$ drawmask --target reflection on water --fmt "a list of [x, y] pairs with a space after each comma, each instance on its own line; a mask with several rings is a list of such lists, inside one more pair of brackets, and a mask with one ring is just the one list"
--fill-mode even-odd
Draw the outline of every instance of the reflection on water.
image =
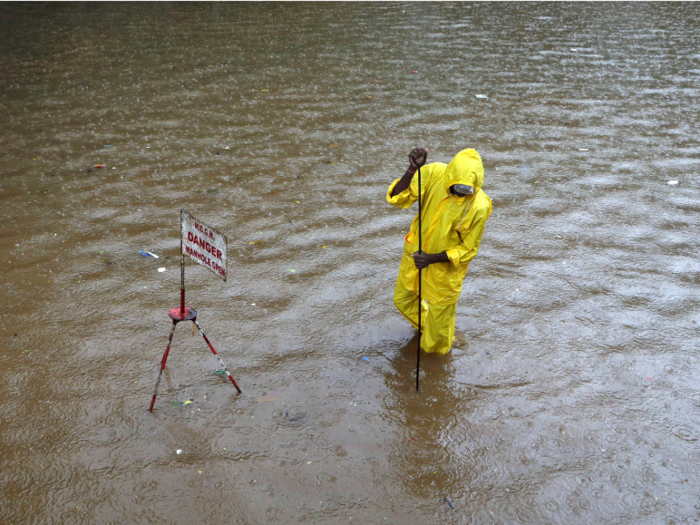
[[[0, 107], [2, 114], [0, 173], [3, 330], [0, 453], [0, 516], [3, 523], [365, 523], [684, 523], [696, 518], [700, 400], [695, 385], [698, 310], [697, 97], [697, 5], [692, 3], [184, 4], [10, 4], [0, 5]], [[450, 357], [422, 356], [421, 393], [415, 393], [415, 336], [391, 302], [402, 246], [412, 215], [385, 204], [386, 187], [405, 170], [407, 152], [418, 144], [430, 148], [432, 160], [446, 161], [465, 146], [477, 149], [485, 161], [485, 189], [495, 202], [479, 255], [470, 266], [457, 315], [458, 342]], [[170, 325], [167, 311], [179, 301], [178, 216], [182, 207], [229, 236], [229, 282], [222, 283], [194, 264], [187, 265], [188, 304], [198, 309], [200, 323], [244, 390], [238, 397], [200, 337], [178, 328], [153, 414], [147, 410]], [[142, 258], [140, 249], [157, 253], [162, 259]]]

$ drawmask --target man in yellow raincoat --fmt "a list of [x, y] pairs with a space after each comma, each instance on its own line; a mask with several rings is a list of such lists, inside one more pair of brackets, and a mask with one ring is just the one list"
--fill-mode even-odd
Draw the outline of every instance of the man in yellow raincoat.
[[418, 214], [413, 220], [410, 231], [405, 237], [404, 251], [394, 294], [394, 303], [398, 309], [414, 327], [418, 329], [418, 289], [419, 269], [422, 269], [422, 329], [421, 347], [425, 352], [445, 354], [450, 351], [453, 341], [457, 302], [461, 293], [462, 285], [469, 263], [477, 254], [486, 221], [492, 210], [491, 200], [482, 190], [484, 170], [479, 154], [474, 149], [466, 149], [458, 153], [449, 164], [437, 162], [422, 166], [427, 159], [428, 149], [416, 148], [409, 155], [410, 166], [402, 178], [395, 180], [388, 189], [387, 201], [398, 208], [407, 209], [418, 200], [418, 181], [414, 174], [421, 165], [422, 209], [422, 251], [418, 251]]

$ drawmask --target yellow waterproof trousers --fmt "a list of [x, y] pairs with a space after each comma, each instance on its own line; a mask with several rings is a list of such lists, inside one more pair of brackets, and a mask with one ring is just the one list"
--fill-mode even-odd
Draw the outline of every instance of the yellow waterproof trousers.
[[[445, 305], [430, 304], [423, 298], [422, 305], [422, 326], [421, 349], [427, 353], [434, 353], [445, 354], [450, 351], [453, 342], [457, 303]], [[418, 306], [418, 295], [404, 286], [400, 276], [396, 285], [393, 301], [396, 307], [413, 326], [418, 330], [418, 320], [417, 316]]]

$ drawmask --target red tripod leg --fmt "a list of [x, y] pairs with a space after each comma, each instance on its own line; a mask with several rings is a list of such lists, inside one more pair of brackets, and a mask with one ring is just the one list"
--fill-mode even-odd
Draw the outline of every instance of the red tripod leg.
[[211, 350], [216, 357], [219, 361], [223, 369], [225, 370], [228, 377], [238, 392], [238, 393], [242, 393], [242, 392], [236, 383], [231, 374], [228, 370], [219, 356], [196, 320], [193, 320], [193, 322], [196, 326]]
[[173, 320], [173, 323], [169, 337], [168, 344], [165, 352], [162, 359], [161, 366], [156, 385], [154, 391], [152, 399], [149, 410], [152, 412], [156, 399], [158, 387], [165, 367], [171, 345], [174, 332], [177, 322]]

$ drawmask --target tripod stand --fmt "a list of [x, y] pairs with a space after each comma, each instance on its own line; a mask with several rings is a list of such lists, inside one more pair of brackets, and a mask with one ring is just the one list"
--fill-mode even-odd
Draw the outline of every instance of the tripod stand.
[[[194, 309], [180, 306], [172, 308], [169, 312], [172, 322], [172, 326], [169, 337], [168, 344], [162, 359], [160, 371], [158, 377], [149, 410], [152, 412], [156, 399], [158, 387], [162, 377], [170, 349], [175, 329], [178, 323], [184, 321], [192, 321], [197, 328], [214, 355], [216, 356], [231, 382], [238, 392], [242, 393], [232, 376], [197, 321], [197, 313]], [[182, 297], [184, 302], [184, 288]]]

